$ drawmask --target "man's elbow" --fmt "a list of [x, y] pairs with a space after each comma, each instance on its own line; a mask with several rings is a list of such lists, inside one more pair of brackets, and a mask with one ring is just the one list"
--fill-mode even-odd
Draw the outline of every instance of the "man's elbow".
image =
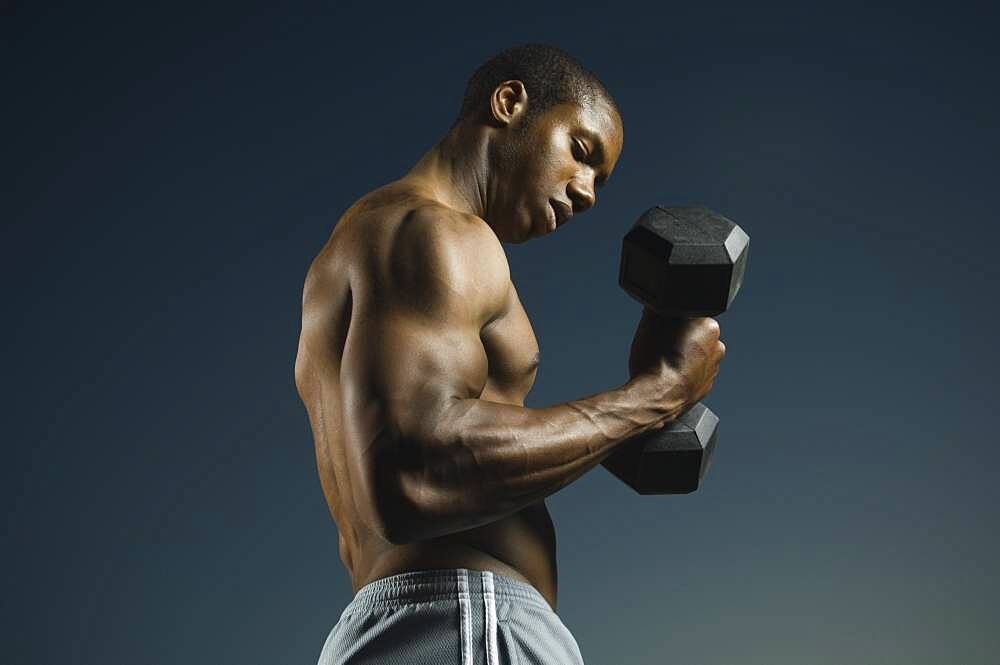
[[373, 502], [373, 508], [370, 512], [373, 518], [372, 525], [377, 535], [388, 543], [395, 545], [402, 545], [411, 543], [422, 539], [419, 517], [421, 513], [420, 507], [412, 496], [408, 496], [403, 490], [398, 480], [388, 487], [384, 484], [382, 491], [378, 492]]
[[431, 498], [441, 494], [427, 487], [426, 482], [424, 451], [426, 447], [397, 441], [390, 446], [385, 446], [381, 451], [363, 471], [365, 481], [360, 485], [364, 498], [364, 510], [370, 526], [377, 535], [390, 544], [403, 545], [427, 539], [434, 528], [436, 514], [440, 512], [441, 506]]
[[380, 538], [393, 545], [405, 545], [424, 539], [422, 533], [416, 510], [412, 507], [404, 509], [397, 502], [390, 507], [384, 508], [380, 513], [377, 532]]
[[411, 528], [403, 522], [391, 522], [392, 526], [384, 525], [378, 535], [387, 542], [394, 545], [406, 545], [420, 540], [415, 529]]

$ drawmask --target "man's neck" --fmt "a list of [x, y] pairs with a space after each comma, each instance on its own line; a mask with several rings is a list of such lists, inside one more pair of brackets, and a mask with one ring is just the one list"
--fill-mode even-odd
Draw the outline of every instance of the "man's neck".
[[436, 198], [445, 206], [486, 219], [489, 194], [487, 174], [488, 170], [488, 133], [483, 127], [461, 122], [428, 151], [406, 175], [404, 179], [418, 182], [431, 190]]

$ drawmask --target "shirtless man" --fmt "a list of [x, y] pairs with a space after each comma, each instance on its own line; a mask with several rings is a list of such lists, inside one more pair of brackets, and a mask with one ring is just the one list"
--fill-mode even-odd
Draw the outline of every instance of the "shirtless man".
[[515, 663], [582, 664], [578, 644], [556, 615], [557, 581], [554, 528], [543, 499], [595, 467], [629, 437], [667, 423], [703, 397], [711, 387], [724, 351], [715, 320], [708, 318], [666, 322], [644, 313], [630, 351], [630, 381], [615, 389], [545, 408], [531, 409], [522, 405], [538, 370], [538, 345], [513, 283], [502, 244], [544, 236], [596, 203], [596, 189], [608, 180], [622, 149], [623, 131], [619, 110], [602, 84], [565, 53], [550, 47], [530, 45], [511, 49], [482, 64], [470, 80], [458, 120], [405, 176], [364, 196], [346, 211], [308, 271], [304, 289], [302, 328], [295, 369], [296, 384], [310, 417], [321, 485], [340, 536], [340, 557], [349, 572], [355, 596], [324, 643], [319, 664]]

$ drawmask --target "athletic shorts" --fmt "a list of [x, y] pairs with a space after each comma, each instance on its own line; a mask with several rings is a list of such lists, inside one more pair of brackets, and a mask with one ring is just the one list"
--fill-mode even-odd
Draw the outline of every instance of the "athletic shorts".
[[527, 583], [495, 573], [458, 568], [407, 572], [371, 582], [359, 590], [329, 634], [320, 654], [318, 665], [584, 665], [574, 637], [538, 591]]

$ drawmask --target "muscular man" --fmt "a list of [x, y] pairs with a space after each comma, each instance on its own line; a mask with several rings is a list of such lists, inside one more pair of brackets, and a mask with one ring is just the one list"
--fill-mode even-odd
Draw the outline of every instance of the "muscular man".
[[623, 147], [622, 121], [615, 103], [600, 81], [561, 50], [530, 44], [508, 50], [483, 64], [469, 81], [459, 117], [447, 133], [405, 176], [362, 197], [346, 211], [310, 268], [304, 286], [302, 329], [295, 369], [297, 387], [310, 416], [321, 485], [340, 534], [340, 557], [349, 572], [355, 596], [329, 635], [320, 655], [320, 665], [384, 663], [582, 664], [578, 644], [556, 615], [557, 581], [554, 529], [544, 499], [597, 465], [627, 438], [670, 421], [709, 392], [724, 351], [714, 319], [667, 322], [644, 315], [630, 351], [630, 380], [619, 388], [545, 408], [523, 407], [538, 367], [538, 345], [511, 279], [503, 246], [546, 235], [596, 203], [596, 189], [608, 180]]

